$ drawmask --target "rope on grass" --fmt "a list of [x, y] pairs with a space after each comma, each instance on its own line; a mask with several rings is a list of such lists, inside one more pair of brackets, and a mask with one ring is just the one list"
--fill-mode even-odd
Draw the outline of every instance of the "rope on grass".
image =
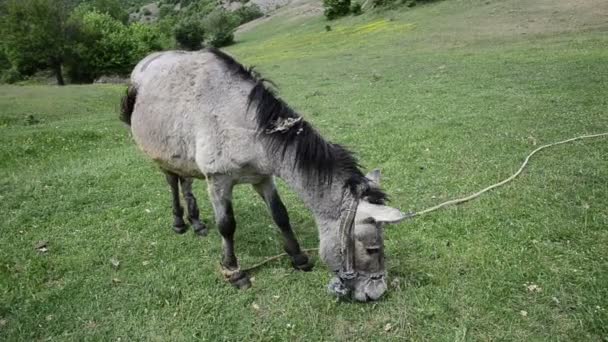
[[[541, 146], [532, 151], [526, 158], [518, 170], [509, 177], [497, 183], [491, 185], [479, 191], [468, 196], [447, 201], [426, 209], [417, 212], [407, 213], [408, 218], [424, 215], [448, 206], [461, 204], [472, 200], [487, 192], [510, 182], [521, 174], [527, 165], [531, 157], [541, 150], [551, 147], [579, 140], [602, 137], [603, 136], [608, 136], [608, 132], [604, 133], [594, 134], [580, 136], [552, 143]], [[268, 263], [281, 258], [287, 256], [287, 253], [281, 253], [281, 254], [268, 258], [259, 263], [244, 270], [245, 271], [252, 271]], [[311, 248], [302, 250], [308, 253], [313, 252], [317, 252], [319, 248]]]
[[521, 173], [527, 165], [531, 157], [538, 152], [546, 148], [579, 140], [599, 137], [604, 136], [608, 136], [608, 132], [604, 133], [589, 135], [585, 135], [541, 146], [534, 150], [527, 156], [519, 169], [512, 175], [502, 181], [489, 186], [475, 193], [465, 197], [448, 201], [412, 214], [411, 217], [423, 215], [437, 210], [450, 205], [455, 205], [467, 202], [478, 197], [482, 194], [486, 192], [501, 186], [511, 181], [521, 174]]

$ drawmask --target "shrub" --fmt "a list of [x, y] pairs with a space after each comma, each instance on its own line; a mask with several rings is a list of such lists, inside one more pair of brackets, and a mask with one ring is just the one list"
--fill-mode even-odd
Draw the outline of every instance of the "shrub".
[[324, 14], [328, 20], [332, 20], [337, 18], [348, 14], [350, 9], [351, 1], [349, 0], [323, 0]]
[[162, 43], [164, 36], [158, 26], [140, 23], [134, 23], [127, 27], [126, 34], [130, 37], [131, 51], [129, 52], [130, 58], [130, 65], [127, 65], [127, 71], [130, 72], [133, 67], [143, 58], [152, 52], [156, 51], [160, 51], [168, 48], [168, 45]]
[[173, 11], [174, 6], [170, 4], [164, 4], [160, 6], [159, 11], [159, 18], [164, 18], [174, 13], [174, 9]]
[[[93, 8], [102, 13], [106, 13], [125, 24], [128, 22], [129, 16], [128, 12], [123, 8], [123, 4], [118, 0], [93, 0], [88, 3], [90, 4]], [[85, 5], [86, 3], [80, 4]]]
[[161, 35], [158, 27], [137, 23], [127, 26], [105, 13], [95, 11], [79, 13], [70, 19], [73, 29], [72, 38], [73, 42], [66, 64], [68, 68], [68, 74], [73, 82], [90, 82], [103, 75], [127, 75], [139, 60], [151, 52], [163, 49], [160, 42]]
[[362, 5], [359, 3], [355, 3], [351, 6], [350, 11], [351, 13], [356, 16], [362, 14]]
[[203, 45], [204, 35], [204, 30], [201, 22], [194, 18], [188, 18], [184, 19], [177, 23], [174, 29], [174, 36], [180, 48], [188, 50], [197, 50], [201, 49]]
[[261, 17], [264, 15], [257, 4], [253, 4], [249, 6], [243, 6], [236, 10], [237, 11], [232, 12], [239, 17], [239, 25], [243, 24]]
[[11, 84], [15, 83], [23, 79], [23, 77], [16, 68], [11, 68], [6, 70], [5, 71], [4, 69], [0, 75], [0, 83], [4, 83]]
[[208, 44], [214, 47], [221, 47], [229, 45], [234, 42], [234, 29], [239, 25], [239, 18], [234, 14], [223, 9], [216, 9], [206, 16], [203, 20], [203, 27], [206, 33]]

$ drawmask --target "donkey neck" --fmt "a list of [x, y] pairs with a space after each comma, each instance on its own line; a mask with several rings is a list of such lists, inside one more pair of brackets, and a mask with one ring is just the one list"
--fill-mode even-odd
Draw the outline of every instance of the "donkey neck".
[[[332, 184], [320, 184], [315, 180], [309, 181], [304, 173], [297, 168], [295, 168], [288, 162], [282, 162], [275, 171], [275, 174], [285, 181], [300, 197], [313, 214], [318, 228], [320, 247], [320, 256], [330, 269], [336, 271], [340, 269], [341, 262], [339, 229], [344, 187], [347, 178], [346, 175], [334, 174]], [[286, 158], [285, 161], [290, 160]]]
[[344, 187], [347, 177], [338, 173], [333, 175], [333, 180], [330, 185], [326, 182], [321, 183], [314, 179], [309, 179], [307, 175], [298, 168], [294, 168], [287, 155], [284, 161], [275, 169], [275, 173], [289, 185], [299, 196], [313, 213], [317, 221], [322, 220], [326, 221], [339, 220]]

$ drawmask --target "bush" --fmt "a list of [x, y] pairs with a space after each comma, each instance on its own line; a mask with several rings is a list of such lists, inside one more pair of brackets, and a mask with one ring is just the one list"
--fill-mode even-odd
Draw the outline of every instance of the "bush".
[[349, 0], [323, 0], [324, 14], [328, 20], [332, 20], [337, 18], [348, 14], [350, 9], [351, 1]]
[[130, 65], [126, 66], [129, 73], [131, 70], [139, 61], [152, 52], [164, 50], [169, 47], [167, 44], [163, 44], [163, 38], [165, 37], [158, 26], [140, 23], [134, 23], [127, 27], [127, 34], [130, 38], [130, 43], [133, 49], [129, 52], [130, 58]]
[[201, 49], [203, 45], [204, 35], [204, 30], [201, 22], [194, 18], [186, 18], [177, 23], [174, 29], [174, 36], [180, 48], [187, 50], [197, 50]]
[[4, 83], [11, 84], [15, 83], [23, 79], [23, 77], [16, 68], [11, 68], [6, 70], [5, 71], [4, 69], [0, 75], [0, 83]]
[[229, 45], [234, 42], [234, 29], [239, 25], [239, 18], [234, 14], [223, 9], [216, 9], [206, 16], [203, 20], [203, 27], [207, 36], [207, 43], [214, 47], [221, 47]]
[[249, 6], [243, 6], [236, 10], [237, 11], [232, 12], [239, 17], [239, 25], [243, 24], [261, 17], [264, 15], [257, 4], [253, 4]]
[[164, 4], [160, 6], [159, 11], [159, 18], [164, 18], [173, 14], [174, 12], [173, 7], [174, 9], [174, 5], [168, 4]]
[[161, 34], [157, 27], [138, 23], [127, 26], [105, 13], [94, 11], [83, 13], [77, 13], [70, 19], [73, 30], [72, 37], [73, 43], [66, 63], [68, 74], [73, 82], [92, 82], [97, 78], [103, 75], [125, 75], [129, 73], [137, 62], [151, 52], [163, 49], [160, 42]]
[[356, 16], [362, 14], [362, 6], [360, 3], [356, 3], [351, 6], [350, 11], [352, 14]]

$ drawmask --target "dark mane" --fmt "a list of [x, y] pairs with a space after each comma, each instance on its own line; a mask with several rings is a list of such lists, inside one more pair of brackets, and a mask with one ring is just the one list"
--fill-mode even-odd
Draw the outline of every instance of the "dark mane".
[[265, 84], [266, 80], [251, 68], [246, 68], [229, 55], [217, 49], [207, 49], [225, 64], [228, 70], [234, 74], [251, 81], [255, 84], [248, 97], [248, 106], [255, 106], [258, 130], [265, 139], [267, 147], [270, 153], [280, 153], [283, 159], [291, 146], [295, 154], [294, 167], [304, 173], [308, 181], [315, 180], [320, 184], [332, 184], [334, 174], [339, 173], [345, 174], [348, 179], [344, 185], [350, 188], [351, 192], [359, 195], [375, 203], [384, 203], [388, 197], [379, 189], [371, 185], [360, 169], [360, 166], [354, 154], [344, 147], [327, 141], [306, 121], [293, 110], [270, 89]]

